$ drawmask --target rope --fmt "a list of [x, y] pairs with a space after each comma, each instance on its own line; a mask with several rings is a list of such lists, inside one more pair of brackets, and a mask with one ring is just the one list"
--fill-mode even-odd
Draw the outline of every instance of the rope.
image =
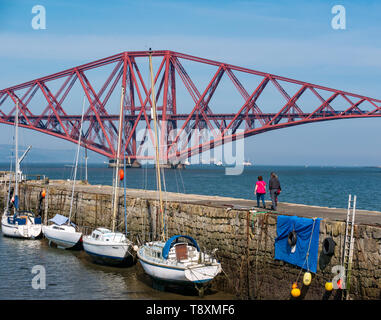
[[[147, 166], [145, 166], [143, 167], [142, 176], [142, 181], [143, 179], [142, 186], [143, 190], [146, 190], [147, 188]], [[142, 203], [140, 206], [141, 215], [143, 219], [143, 242], [147, 241], [146, 240], [146, 233], [145, 222], [146, 220], [144, 216], [143, 217]], [[148, 217], [148, 207], [147, 209], [147, 219]], [[141, 202], [143, 202], [142, 199]]]
[[302, 271], [303, 271], [303, 268], [307, 261], [307, 272], [309, 272], [309, 267], [308, 260], [310, 247], [314, 230], [315, 225], [316, 221], [316, 217], [314, 218], [313, 219], [313, 224], [310, 239], [309, 244], [306, 255], [306, 258], [302, 266], [298, 276], [296, 282], [298, 282], [300, 276]]
[[[258, 299], [258, 290], [261, 286], [263, 282], [263, 278], [259, 283], [258, 276], [258, 256], [259, 248], [261, 247], [263, 235], [264, 234], [265, 240], [265, 250], [267, 246], [267, 217], [269, 216], [265, 215], [269, 212], [265, 211], [257, 212], [259, 213], [264, 213], [263, 218], [259, 236], [258, 236], [257, 240], [255, 258], [255, 294]], [[265, 260], [264, 258], [262, 261], [262, 271], [264, 270], [264, 266]], [[265, 221], [266, 223], [265, 234], [263, 232]], [[259, 218], [257, 222], [259, 228]]]
[[186, 193], [185, 187], [183, 179], [181, 172], [181, 168], [179, 172], [178, 171], [179, 174], [183, 189], [183, 193]]

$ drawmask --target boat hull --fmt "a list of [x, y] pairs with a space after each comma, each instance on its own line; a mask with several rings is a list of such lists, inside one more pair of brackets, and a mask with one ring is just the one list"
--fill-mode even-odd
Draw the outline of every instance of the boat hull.
[[49, 226], [43, 226], [42, 231], [45, 237], [51, 242], [55, 243], [58, 247], [66, 249], [77, 247], [81, 244], [82, 233], [76, 231], [74, 227], [70, 226], [59, 226], [59, 230], [54, 224]]
[[5, 215], [2, 217], [1, 226], [2, 232], [4, 236], [15, 238], [28, 239], [35, 239], [41, 237], [42, 233], [42, 228], [41, 224], [33, 224], [29, 221], [24, 225], [19, 225], [11, 223], [8, 222], [8, 217], [10, 217]]
[[138, 254], [139, 261], [143, 268], [146, 273], [151, 277], [157, 280], [174, 283], [185, 284], [206, 283], [212, 280], [221, 270], [221, 268], [219, 264], [207, 266], [204, 265], [192, 267], [177, 267], [153, 262], [147, 259]]
[[86, 253], [97, 263], [108, 265], [112, 265], [116, 266], [127, 265], [132, 264], [133, 258], [130, 252], [130, 245], [126, 243], [99, 241], [95, 240], [88, 236], [83, 238], [83, 247]]

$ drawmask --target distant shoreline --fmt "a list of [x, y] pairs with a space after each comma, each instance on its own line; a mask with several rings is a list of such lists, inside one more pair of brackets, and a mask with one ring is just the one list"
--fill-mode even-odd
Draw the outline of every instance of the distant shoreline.
[[[249, 166], [245, 166], [245, 169], [253, 169], [259, 167], [278, 167], [282, 168], [283, 167], [287, 168], [291, 167], [298, 168], [368, 168], [381, 169], [381, 166], [363, 165], [308, 165], [298, 164], [294, 165], [284, 164], [256, 164]], [[57, 166], [65, 166], [74, 164], [72, 161], [25, 161], [24, 166], [32, 165], [33, 166], [45, 165], [50, 164], [52, 167]], [[214, 164], [191, 164], [185, 166], [188, 167], [200, 168], [202, 167], [219, 169], [221, 170], [228, 167], [234, 167], [232, 166], [217, 166]], [[107, 167], [106, 161], [92, 162], [88, 161], [88, 166]], [[9, 161], [0, 161], [0, 167], [9, 167]], [[154, 164], [144, 164], [143, 167], [154, 168]], [[82, 163], [79, 164], [82, 165]]]

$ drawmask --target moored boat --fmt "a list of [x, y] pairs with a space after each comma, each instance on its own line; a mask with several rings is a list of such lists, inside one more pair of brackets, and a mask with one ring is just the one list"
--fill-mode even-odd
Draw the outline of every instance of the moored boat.
[[96, 262], [109, 265], [115, 265], [119, 266], [132, 264], [133, 258], [131, 251], [132, 247], [132, 243], [123, 233], [117, 232], [113, 232], [106, 228], [97, 228], [88, 236], [84, 236], [83, 241], [83, 245], [84, 249], [93, 259]]
[[184, 235], [176, 235], [165, 241], [155, 241], [146, 243], [140, 247], [137, 254], [140, 262], [143, 268], [148, 275], [157, 280], [182, 284], [205, 284], [212, 280], [215, 276], [221, 272], [221, 266], [217, 259], [207, 254], [201, 252], [197, 243], [192, 237]]
[[196, 240], [187, 235], [175, 235], [166, 240], [166, 225], [164, 217], [164, 210], [161, 189], [161, 177], [159, 155], [159, 145], [157, 125], [156, 104], [152, 66], [152, 57], [150, 53], [149, 57], [151, 78], [152, 106], [155, 132], [156, 170], [156, 175], [159, 197], [161, 220], [161, 240], [148, 242], [144, 243], [138, 250], [137, 254], [140, 263], [147, 274], [154, 279], [166, 283], [176, 283], [180, 285], [193, 284], [199, 291], [199, 295], [202, 296], [204, 292], [204, 285], [210, 282], [222, 270], [219, 262], [211, 255], [201, 252]]
[[82, 132], [83, 117], [84, 115], [85, 97], [83, 101], [81, 123], [80, 128], [78, 134], [78, 142], [76, 154], [76, 160], [75, 164], [73, 181], [71, 198], [69, 216], [67, 217], [57, 214], [56, 213], [55, 217], [49, 220], [52, 224], [43, 226], [42, 230], [45, 237], [49, 240], [49, 244], [54, 243], [56, 244], [58, 248], [68, 249], [71, 248], [81, 248], [82, 233], [77, 230], [75, 225], [71, 222], [74, 194], [75, 187], [79, 153], [80, 149]]
[[20, 163], [25, 155], [26, 153], [19, 159], [18, 156], [18, 116], [19, 108], [17, 99], [16, 105], [15, 128], [15, 185], [14, 194], [10, 201], [11, 193], [11, 188], [9, 188], [8, 201], [1, 220], [1, 229], [4, 236], [27, 239], [35, 239], [40, 237], [42, 233], [41, 222], [41, 217], [30, 211], [19, 211], [19, 180], [21, 176]]
[[36, 217], [34, 213], [29, 211], [17, 211], [13, 214], [9, 211], [5, 211], [2, 217], [1, 225], [1, 229], [4, 236], [12, 237], [16, 238], [33, 239], [39, 238], [41, 235], [41, 217]]
[[53, 243], [57, 245], [58, 248], [68, 249], [71, 248], [76, 248], [80, 249], [82, 246], [82, 232], [78, 232], [75, 225], [71, 224], [73, 223], [68, 224], [68, 218], [58, 214], [56, 216], [48, 221], [53, 223], [49, 225], [42, 225], [42, 231], [45, 237], [49, 240], [49, 244]]
[[[120, 166], [121, 146], [123, 123], [123, 105], [125, 93], [125, 88], [122, 84], [122, 91], [120, 104], [119, 125], [117, 151], [115, 165], [113, 168], [114, 171], [112, 209], [113, 213], [112, 220], [112, 230], [103, 227], [94, 229], [91, 234], [83, 237], [83, 245], [85, 252], [95, 261], [93, 262], [109, 265], [128, 266], [132, 264], [135, 260], [132, 252], [133, 248], [133, 244], [127, 237], [127, 223], [126, 200], [125, 203], [125, 234], [116, 231], [116, 216], [118, 204], [118, 189], [119, 179], [124, 180], [124, 171], [122, 170], [118, 171]], [[124, 156], [124, 169], [126, 166]]]

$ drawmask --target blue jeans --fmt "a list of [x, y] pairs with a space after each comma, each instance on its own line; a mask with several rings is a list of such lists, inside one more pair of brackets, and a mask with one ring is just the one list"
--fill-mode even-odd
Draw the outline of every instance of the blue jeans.
[[265, 199], [264, 201], [265, 194], [263, 193], [256, 193], [257, 199], [257, 207], [261, 206], [260, 205], [260, 198], [262, 201], [263, 207], [265, 207]]
[[271, 189], [270, 192], [270, 194], [272, 202], [272, 208], [273, 210], [277, 210], [277, 204], [278, 200], [277, 202], [278, 195], [277, 193], [278, 189]]

